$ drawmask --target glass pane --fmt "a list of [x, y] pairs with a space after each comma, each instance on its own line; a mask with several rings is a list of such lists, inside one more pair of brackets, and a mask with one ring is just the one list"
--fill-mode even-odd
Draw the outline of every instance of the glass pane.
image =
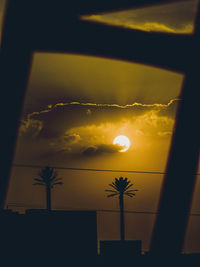
[[[139, 189], [134, 198], [125, 197], [125, 210], [131, 213], [125, 213], [126, 233], [126, 239], [141, 239], [143, 243], [143, 250], [148, 250], [152, 228], [156, 211], [174, 123], [176, 110], [184, 76], [183, 74], [143, 65], [128, 62], [85, 56], [65, 54], [35, 53], [22, 115], [7, 202], [8, 208], [22, 211], [28, 208], [46, 208], [45, 188], [41, 186], [33, 186], [33, 178], [37, 178], [40, 168], [47, 165], [55, 167], [64, 184], [58, 185], [52, 189], [52, 209], [69, 209], [98, 210], [98, 236], [100, 240], [107, 239], [119, 239], [119, 202], [117, 198], [107, 198], [109, 187], [110, 183], [121, 176], [126, 177], [134, 184], [133, 189]], [[126, 136], [118, 141], [115, 145], [114, 139], [119, 136]], [[127, 137], [130, 143], [126, 143]]]
[[149, 31], [164, 32], [180, 34], [191, 34], [194, 29], [194, 23], [198, 4], [198, 0], [188, 0], [184, 1], [162, 5], [158, 5], [135, 9], [131, 9], [98, 14], [88, 15], [82, 16], [82, 19], [97, 22], [103, 23], [109, 25], [117, 26], [145, 31]]

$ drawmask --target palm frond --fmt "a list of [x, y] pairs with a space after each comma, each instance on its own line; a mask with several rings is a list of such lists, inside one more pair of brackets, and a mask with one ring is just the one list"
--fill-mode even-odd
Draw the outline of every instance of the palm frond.
[[60, 182], [55, 182], [57, 183], [53, 183], [52, 186], [57, 185], [62, 185], [64, 183]]
[[126, 191], [127, 193], [132, 192], [139, 191], [137, 190], [130, 190]]
[[126, 189], [126, 190], [133, 186], [135, 184], [131, 184], [127, 186]]
[[116, 190], [106, 190], [104, 191], [109, 192], [118, 193]]
[[118, 195], [118, 193], [114, 193], [116, 194], [111, 194], [107, 196], [108, 198], [111, 197]]
[[36, 182], [32, 184], [35, 185], [40, 185], [45, 186], [45, 184], [43, 183]]
[[127, 178], [120, 177], [119, 179], [117, 178], [115, 178], [115, 182], [113, 183], [112, 183], [115, 187], [116, 190], [122, 194], [129, 188], [133, 185], [129, 185], [130, 183]]
[[54, 169], [51, 167], [47, 166], [43, 168], [42, 169], [38, 174], [40, 177], [47, 180], [51, 178], [54, 174]]
[[127, 190], [130, 188], [135, 184], [131, 184], [131, 181], [128, 180], [128, 178], [118, 177], [120, 178], [115, 178], [114, 182], [108, 185], [111, 186], [114, 190], [115, 191], [111, 190], [106, 190], [107, 192], [116, 193], [118, 192], [118, 194], [128, 194], [126, 195], [131, 196], [136, 195], [131, 192], [134, 192], [139, 191], [137, 189], [133, 190]]
[[131, 193], [125, 193], [124, 195], [131, 197], [135, 196], [135, 194]]
[[108, 185], [112, 187], [116, 190], [117, 190], [117, 188], [114, 183]]
[[55, 181], [53, 182], [57, 181], [61, 181], [63, 179], [61, 178], [56, 178], [56, 177], [55, 175], [52, 179], [51, 177], [51, 181]]
[[112, 182], [112, 185], [116, 187], [116, 183], [114, 182]]
[[123, 182], [125, 187], [127, 187], [127, 186], [130, 182], [130, 180], [129, 182], [127, 178], [123, 179], [123, 176], [122, 178]]
[[56, 179], [57, 178], [57, 174], [53, 173], [53, 174], [50, 179], [52, 181]]
[[44, 182], [43, 179], [37, 178], [32, 179], [38, 182]]
[[113, 185], [118, 186], [120, 182], [120, 178], [118, 179], [119, 178], [115, 178], [115, 182], [111, 184], [115, 184]]
[[133, 195], [129, 194], [124, 194], [129, 197], [133, 197]]
[[62, 178], [57, 178], [57, 173], [54, 169], [53, 167], [45, 166], [45, 167], [41, 169], [38, 173], [39, 178], [35, 178], [34, 180], [40, 182], [42, 182], [46, 184], [54, 182], [57, 182], [62, 180]]

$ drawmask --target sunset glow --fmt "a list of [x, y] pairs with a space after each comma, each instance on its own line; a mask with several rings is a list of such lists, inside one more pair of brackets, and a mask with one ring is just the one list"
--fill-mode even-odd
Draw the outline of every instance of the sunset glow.
[[119, 136], [118, 136], [114, 139], [113, 144], [117, 144], [121, 146], [123, 148], [119, 151], [121, 152], [124, 152], [128, 150], [130, 146], [130, 142], [128, 138], [128, 137], [121, 135]]

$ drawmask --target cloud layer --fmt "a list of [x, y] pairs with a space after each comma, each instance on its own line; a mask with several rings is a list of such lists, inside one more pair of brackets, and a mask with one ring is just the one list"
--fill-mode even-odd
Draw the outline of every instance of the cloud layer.
[[194, 29], [194, 23], [198, 2], [197, 0], [189, 0], [191, 1], [179, 2], [162, 5], [156, 5], [149, 7], [145, 8], [131, 9], [113, 12], [107, 13], [84, 16], [82, 18], [86, 20], [98, 22], [127, 28], [140, 30], [145, 31], [153, 31], [173, 33], [186, 34], [191, 34]]
[[132, 143], [132, 149], [136, 147], [140, 142], [140, 146], [146, 145], [141, 141], [137, 141], [135, 145], [135, 140], [153, 139], [162, 139], [169, 138], [172, 132], [174, 121], [174, 116], [179, 99], [173, 99], [168, 102], [170, 103], [162, 104], [157, 103], [153, 104], [134, 103], [126, 105], [95, 103], [82, 103], [78, 102], [58, 103], [54, 105], [50, 105], [45, 109], [27, 114], [25, 118], [21, 121], [21, 125], [19, 129], [19, 133], [20, 147], [25, 146], [25, 142], [33, 144], [37, 147], [39, 143], [38, 153], [47, 158], [56, 157], [63, 158], [72, 156], [85, 157], [91, 157], [105, 155], [110, 155], [118, 153], [123, 148], [118, 145], [113, 145], [113, 139], [118, 135], [127, 135]]
[[[35, 111], [26, 115], [26, 117], [21, 121], [20, 132], [21, 136], [29, 135], [33, 137], [40, 136], [48, 137], [59, 136], [63, 130], [66, 135], [66, 131], [70, 129], [75, 127], [82, 126], [105, 123], [105, 121], [116, 122], [125, 119], [129, 118], [135, 119], [137, 115], [145, 114], [149, 111], [151, 111], [158, 116], [160, 115], [169, 117], [174, 116], [177, 105], [178, 99], [174, 99], [165, 104], [148, 104], [136, 103], [124, 105], [112, 104], [90, 103], [71, 102], [67, 103], [58, 103], [54, 105], [48, 105], [47, 109], [44, 109], [40, 111]], [[62, 137], [67, 140], [69, 138], [70, 141], [73, 136], [74, 135], [68, 136]], [[148, 120], [152, 120], [153, 116], [152, 114]]]

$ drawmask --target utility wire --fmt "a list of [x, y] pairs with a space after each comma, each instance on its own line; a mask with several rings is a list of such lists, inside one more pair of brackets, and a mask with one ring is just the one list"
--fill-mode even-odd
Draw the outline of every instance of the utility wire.
[[[42, 209], [44, 209], [40, 207], [42, 206], [36, 205], [29, 205], [31, 204], [26, 205], [25, 203], [7, 203], [7, 207], [11, 206], [12, 207], [31, 208], [33, 208], [37, 206], [37, 208]], [[159, 214], [159, 212], [151, 211], [140, 211], [130, 210], [126, 210], [123, 212], [128, 213], [141, 214], [154, 215]], [[119, 210], [97, 209], [94, 210], [98, 212], [117, 213], [120, 212]], [[200, 213], [192, 213], [188, 214], [191, 216], [200, 216]], [[90, 211], [92, 209], [67, 209], [70, 210], [76, 210], [81, 211], [79, 210], [88, 211], [86, 210]], [[55, 210], [63, 210], [63, 208], [58, 208]]]
[[[134, 173], [151, 174], [166, 174], [166, 172], [150, 171], [145, 171], [127, 170], [120, 170], [106, 169], [102, 169], [84, 168], [67, 167], [51, 166], [52, 168], [59, 169], [67, 170], [82, 171], [100, 172], [113, 172], [130, 173]], [[12, 164], [13, 167], [17, 167], [34, 168], [42, 168], [45, 166], [38, 165], [34, 165], [16, 164]], [[200, 174], [200, 173], [195, 174], [199, 176]]]

